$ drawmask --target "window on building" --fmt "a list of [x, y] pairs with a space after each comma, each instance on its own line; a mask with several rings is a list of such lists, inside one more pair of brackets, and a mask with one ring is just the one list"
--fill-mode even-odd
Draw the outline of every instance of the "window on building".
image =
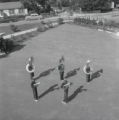
[[3, 16], [4, 15], [2, 9], [0, 12], [0, 16]]
[[24, 9], [19, 9], [19, 12], [20, 14], [24, 13]]
[[12, 10], [9, 10], [10, 15], [14, 15], [15, 13], [14, 9], [10, 9]]

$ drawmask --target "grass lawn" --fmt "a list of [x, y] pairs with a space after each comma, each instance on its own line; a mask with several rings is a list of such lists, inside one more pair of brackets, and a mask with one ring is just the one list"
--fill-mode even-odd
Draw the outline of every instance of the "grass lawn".
[[[34, 23], [30, 24], [32, 23], [27, 24], [29, 23], [25, 24], [26, 23], [19, 25], [17, 25], [19, 30], [22, 30], [20, 31], [31, 29], [39, 26], [39, 23], [35, 22], [37, 23]], [[0, 33], [6, 32], [4, 33], [9, 34], [15, 33], [11, 30], [10, 25], [7, 26], [0, 26]], [[11, 23], [11, 25], [14, 25], [14, 23]]]
[[[53, 29], [47, 31], [25, 42], [26, 46], [22, 49], [18, 51], [11, 53], [8, 57], [0, 58], [0, 120], [119, 120], [119, 75], [119, 39], [113, 37], [112, 35], [105, 32], [100, 32], [94, 29], [84, 28], [79, 26], [66, 24]], [[65, 56], [66, 73], [74, 69], [74, 68], [81, 67], [80, 71], [74, 76], [67, 79], [73, 83], [69, 91], [69, 96], [72, 95], [72, 99], [65, 105], [61, 103], [63, 96], [63, 89], [55, 90], [49, 90], [50, 87], [58, 83], [59, 83], [59, 75], [57, 70], [53, 71], [52, 73], [47, 76], [38, 79], [41, 83], [39, 87], [38, 86], [38, 91], [41, 96], [38, 102], [36, 104], [33, 100], [32, 90], [30, 86], [30, 82], [29, 75], [25, 70], [25, 66], [27, 62], [28, 56], [34, 56], [36, 69], [35, 75], [36, 77], [42, 72], [54, 67], [58, 66], [58, 61], [62, 54]], [[87, 59], [91, 59], [94, 72], [102, 68], [105, 72], [100, 77], [95, 79], [88, 84], [85, 79], [85, 75], [82, 70], [82, 66], [83, 67]], [[82, 89], [78, 90], [80, 86], [83, 86]]]

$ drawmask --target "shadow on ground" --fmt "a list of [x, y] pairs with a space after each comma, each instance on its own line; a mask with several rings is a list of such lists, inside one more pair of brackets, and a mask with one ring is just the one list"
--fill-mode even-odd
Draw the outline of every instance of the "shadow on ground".
[[85, 87], [82, 85], [76, 89], [73, 93], [73, 94], [69, 96], [67, 102], [66, 100], [67, 103], [71, 101], [80, 93], [84, 91], [86, 91], [88, 90], [83, 88]]
[[90, 82], [97, 78], [101, 76], [101, 73], [103, 73], [103, 69], [101, 69], [92, 74], [91, 78], [89, 82]]
[[27, 45], [21, 44], [17, 45], [16, 45], [10, 53], [18, 51], [25, 47]]
[[56, 68], [51, 68], [39, 74], [38, 77], [34, 78], [34, 80], [36, 80], [42, 77], [44, 77], [50, 75], [52, 71], [53, 72], [55, 69]]
[[55, 84], [50, 87], [37, 98], [40, 99], [49, 93], [55, 91], [53, 90], [58, 90], [59, 89], [58, 84]]
[[76, 75], [77, 75], [77, 74], [80, 69], [80, 67], [78, 68], [76, 68], [72, 70], [67, 73], [66, 74], [65, 79], [72, 77]]

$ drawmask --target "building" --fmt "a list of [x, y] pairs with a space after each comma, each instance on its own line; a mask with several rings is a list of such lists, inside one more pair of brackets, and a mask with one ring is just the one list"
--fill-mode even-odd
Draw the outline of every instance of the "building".
[[3, 2], [5, 3], [0, 3], [0, 17], [11, 16], [16, 16], [23, 15], [27, 15], [28, 14], [28, 10], [22, 6], [24, 5], [21, 4], [21, 2]]

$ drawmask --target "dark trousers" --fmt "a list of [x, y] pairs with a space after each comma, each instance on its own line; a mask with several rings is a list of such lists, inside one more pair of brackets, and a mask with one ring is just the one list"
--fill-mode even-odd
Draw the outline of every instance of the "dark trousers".
[[68, 95], [69, 87], [65, 87], [64, 90], [64, 100], [63, 101], [67, 102], [68, 100]]
[[34, 74], [34, 72], [33, 72], [29, 74], [31, 75], [30, 76], [31, 80], [33, 80]]
[[64, 80], [64, 71], [62, 72], [60, 72], [60, 80]]
[[33, 92], [33, 96], [35, 100], [38, 100], [38, 95], [37, 86], [34, 86], [35, 82], [31, 84], [31, 85]]
[[86, 76], [86, 81], [89, 82], [90, 82], [90, 76], [92, 75], [88, 74]]

